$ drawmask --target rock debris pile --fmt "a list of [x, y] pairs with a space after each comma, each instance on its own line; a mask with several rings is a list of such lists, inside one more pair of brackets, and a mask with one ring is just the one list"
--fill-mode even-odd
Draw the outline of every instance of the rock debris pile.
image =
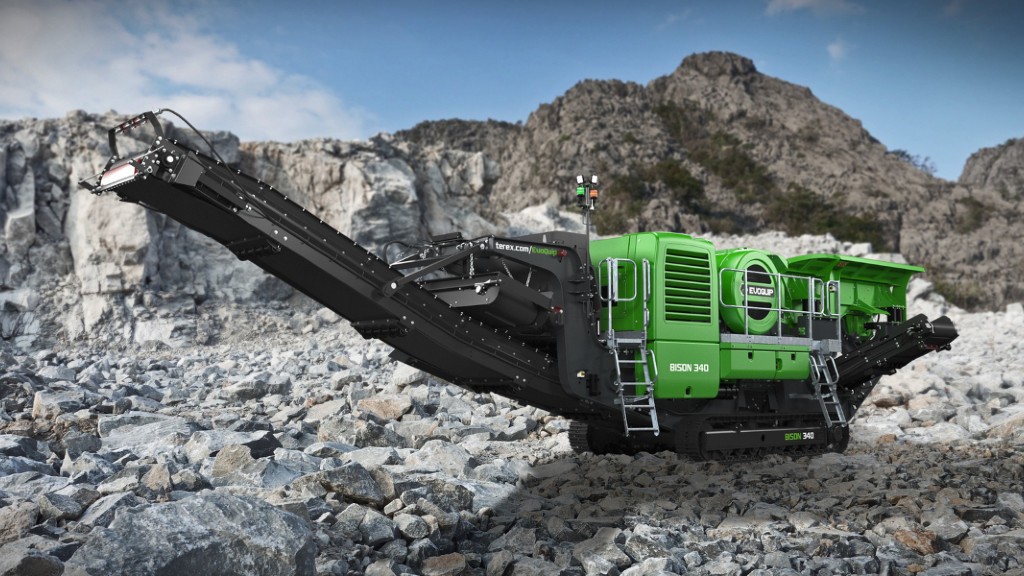
[[[846, 454], [797, 459], [777, 457], [737, 466], [692, 462], [670, 453], [596, 456], [574, 454], [568, 446], [567, 421], [494, 395], [468, 393], [389, 359], [386, 345], [361, 339], [331, 312], [308, 307], [238, 311], [240, 321], [259, 314], [262, 330], [204, 347], [136, 347], [123, 350], [55, 347], [30, 351], [9, 346], [0, 351], [0, 574], [153, 574], [158, 573], [512, 575], [819, 574], [868, 573], [947, 575], [1024, 573], [1024, 454], [1021, 346], [1013, 336], [1024, 330], [1024, 308], [1012, 304], [1005, 312], [970, 314], [948, 306], [925, 282], [914, 282], [912, 310], [951, 314], [963, 333], [953, 350], [919, 360], [912, 368], [883, 380], [852, 424], [854, 441]], [[831, 238], [789, 239], [793, 250], [830, 244]]]

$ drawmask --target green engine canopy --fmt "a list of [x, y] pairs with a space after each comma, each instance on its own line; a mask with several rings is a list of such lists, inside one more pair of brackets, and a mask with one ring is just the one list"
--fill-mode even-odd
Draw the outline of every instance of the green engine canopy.
[[720, 278], [721, 300], [721, 317], [732, 332], [762, 335], [768, 333], [778, 322], [778, 311], [784, 301], [784, 290], [779, 274], [786, 272], [786, 263], [779, 257], [761, 250], [747, 249], [738, 249], [718, 252], [716, 258]]

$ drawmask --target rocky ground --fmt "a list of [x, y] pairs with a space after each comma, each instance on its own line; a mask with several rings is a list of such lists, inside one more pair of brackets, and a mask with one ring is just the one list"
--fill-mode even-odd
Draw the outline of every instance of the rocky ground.
[[[213, 345], [181, 346], [180, 340], [100, 348], [34, 339], [0, 343], [0, 574], [412, 574], [435, 575], [662, 574], [1024, 574], [1024, 432], [1023, 306], [1015, 304], [1000, 312], [967, 313], [950, 306], [922, 280], [911, 284], [912, 311], [951, 316], [962, 332], [952, 351], [929, 356], [882, 382], [853, 422], [853, 441], [847, 454], [805, 458], [772, 457], [758, 463], [731, 466], [693, 462], [670, 453], [600, 456], [574, 454], [568, 446], [567, 421], [493, 395], [467, 393], [389, 359], [387, 346], [362, 339], [334, 314], [299, 298], [262, 307], [227, 306], [207, 321], [221, 326]], [[870, 248], [818, 237], [716, 238], [719, 245], [770, 245], [781, 252], [838, 251], [867, 255]]]

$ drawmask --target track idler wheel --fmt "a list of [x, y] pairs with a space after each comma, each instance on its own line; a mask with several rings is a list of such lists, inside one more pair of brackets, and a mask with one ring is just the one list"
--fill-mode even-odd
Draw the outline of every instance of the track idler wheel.
[[569, 434], [570, 446], [577, 453], [591, 452], [598, 455], [615, 453], [628, 454], [633, 454], [644, 448], [641, 438], [626, 437], [623, 433], [608, 428], [574, 420], [570, 422]]
[[840, 424], [834, 424], [829, 430], [829, 443], [832, 451], [838, 453], [844, 453], [848, 446], [850, 441], [850, 432], [848, 426]]
[[570, 422], [569, 431], [569, 435], [570, 447], [577, 453], [583, 453], [591, 451], [589, 439], [589, 426], [584, 422], [574, 420]]

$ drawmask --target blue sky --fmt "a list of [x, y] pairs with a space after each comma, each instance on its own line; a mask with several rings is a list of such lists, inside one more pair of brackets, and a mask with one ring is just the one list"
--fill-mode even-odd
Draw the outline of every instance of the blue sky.
[[596, 2], [367, 1], [305, 2], [170, 0], [162, 2], [95, 0], [0, 0], [0, 117], [58, 117], [73, 109], [133, 113], [161, 107], [173, 107], [204, 129], [229, 129], [244, 139], [292, 140], [320, 135], [352, 140], [411, 127], [421, 120], [451, 118], [525, 121], [530, 112], [585, 78], [629, 80], [644, 83], [673, 71], [687, 54], [711, 50], [731, 51], [751, 58], [761, 72], [810, 88], [817, 97], [856, 118], [886, 146], [931, 159], [942, 177], [956, 179], [970, 153], [1024, 135], [1024, 33], [1024, 3], [1011, 1], [923, 0], [899, 2], [856, 0], [799, 0]]

